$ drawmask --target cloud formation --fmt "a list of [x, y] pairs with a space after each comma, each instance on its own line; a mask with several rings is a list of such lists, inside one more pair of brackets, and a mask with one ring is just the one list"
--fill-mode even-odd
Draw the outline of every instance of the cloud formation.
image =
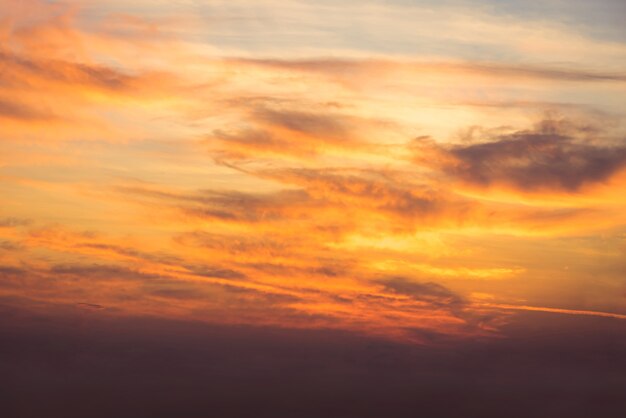
[[576, 192], [586, 185], [605, 182], [626, 167], [626, 146], [623, 139], [610, 143], [594, 140], [593, 136], [600, 136], [602, 132], [595, 132], [588, 129], [568, 126], [553, 120], [546, 120], [533, 130], [520, 131], [494, 137], [482, 142], [444, 147], [426, 144], [424, 149], [426, 156], [420, 155], [422, 148], [418, 140], [415, 146], [417, 158], [426, 160], [429, 152], [434, 153], [441, 163], [443, 171], [469, 184], [487, 187], [498, 183], [524, 191], [559, 190], [569, 192]]
[[[512, 312], [494, 306], [530, 306], [621, 314], [619, 254], [602, 249], [617, 248], [626, 220], [622, 190], [626, 160], [621, 108], [625, 78], [606, 54], [619, 55], [622, 45], [607, 45], [594, 65], [554, 65], [554, 43], [516, 34], [515, 51], [522, 57], [550, 57], [546, 60], [507, 59], [501, 54], [457, 55], [448, 50], [441, 54], [355, 53], [355, 48], [322, 54], [288, 52], [262, 54], [252, 45], [224, 46], [224, 25], [246, 25], [247, 20], [213, 17], [210, 34], [203, 15], [185, 14], [185, 5], [162, 5], [172, 16], [142, 15], [143, 2], [128, 11], [123, 3], [68, 5], [31, 0], [18, 7], [0, 1], [7, 17], [0, 25], [0, 63], [3, 69], [0, 91], [0, 194], [10, 197], [0, 209], [0, 259], [3, 295], [50, 306], [98, 305], [127, 314], [310, 328], [339, 328], [424, 343], [432, 336], [482, 336], [497, 332]], [[449, 23], [478, 44], [501, 23], [481, 17], [482, 30], [462, 22]], [[601, 258], [605, 280], [590, 292], [582, 283], [597, 272]], [[577, 47], [590, 52], [597, 43], [587, 39]], [[562, 56], [581, 56], [578, 49], [565, 48]], [[302, 6], [300, 19], [318, 5]], [[272, 8], [278, 13], [294, 10], [291, 5]], [[301, 33], [286, 41], [302, 42]], [[546, 110], [563, 117], [544, 117]]]
[[[0, 416], [144, 416], [433, 417], [495, 416], [608, 417], [623, 415], [626, 228], [626, 43], [612, 32], [570, 23], [577, 1], [557, 17], [549, 2], [506, 2], [371, 0], [237, 0], [202, 2], [0, 0], [0, 387]], [[585, 11], [603, 7], [586, 1]]]

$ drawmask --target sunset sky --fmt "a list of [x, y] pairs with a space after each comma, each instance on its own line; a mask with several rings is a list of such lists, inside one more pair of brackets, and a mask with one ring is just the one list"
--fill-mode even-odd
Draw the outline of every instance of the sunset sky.
[[[353, 338], [418, 349], [462, 350], [473, 344], [507, 344], [530, 332], [545, 335], [571, 332], [552, 343], [577, 352], [569, 336], [593, 330], [596, 352], [626, 353], [626, 125], [626, 2], [619, 0], [586, 1], [406, 0], [86, 0], [80, 1], [0, 0], [0, 307], [10, 318], [0, 337], [20, 327], [43, 338], [39, 317], [55, 323], [77, 318], [81, 325], [110, 320], [118, 328], [141, 321], [236, 330], [252, 340], [255, 332], [269, 332], [285, 344], [307, 345], [300, 333], [318, 333], [339, 346], [354, 344]], [[623, 360], [616, 366], [623, 383], [626, 373]], [[604, 380], [609, 396], [616, 380]], [[206, 335], [202, 328], [192, 328], [189, 335]], [[449, 370], [438, 379], [454, 382]]]

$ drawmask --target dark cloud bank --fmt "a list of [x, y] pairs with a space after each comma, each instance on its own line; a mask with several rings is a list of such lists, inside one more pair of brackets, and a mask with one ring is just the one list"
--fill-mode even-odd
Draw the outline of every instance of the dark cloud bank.
[[503, 329], [504, 337], [487, 341], [452, 341], [431, 335], [431, 346], [414, 346], [336, 331], [222, 326], [144, 318], [115, 317], [100, 310], [77, 307], [50, 309], [16, 307], [22, 302], [4, 299], [0, 305], [0, 402], [3, 417], [93, 417], [316, 417], [520, 417], [586, 417], [623, 417], [626, 406], [623, 390], [626, 385], [626, 335], [623, 321], [600, 318], [584, 318], [538, 313], [523, 313]]

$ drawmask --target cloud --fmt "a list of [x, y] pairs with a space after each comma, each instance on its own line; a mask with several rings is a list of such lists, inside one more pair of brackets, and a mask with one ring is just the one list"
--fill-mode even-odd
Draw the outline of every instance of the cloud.
[[234, 255], [238, 255], [261, 254], [266, 257], [275, 257], [287, 254], [300, 242], [297, 240], [285, 240], [279, 235], [271, 235], [273, 236], [250, 234], [246, 235], [242, 234], [219, 234], [203, 231], [194, 231], [192, 232], [182, 233], [175, 237], [176, 242], [186, 246], [191, 246], [204, 248], [214, 250], [219, 250]]
[[[463, 192], [467, 185], [482, 186], [460, 176], [458, 161], [449, 149], [433, 142], [425, 152], [423, 147], [413, 147], [414, 159], [421, 167], [414, 172], [409, 170], [340, 168], [318, 168], [244, 169], [246, 174], [262, 179], [273, 180], [284, 188], [280, 191], [264, 193], [244, 192], [233, 190], [212, 190], [180, 191], [141, 186], [118, 186], [114, 190], [125, 199], [133, 199], [149, 208], [158, 205], [162, 208], [180, 213], [190, 220], [209, 220], [225, 225], [249, 225], [252, 229], [241, 238], [233, 237], [239, 246], [256, 253], [257, 249], [273, 255], [282, 251], [293, 254], [294, 246], [279, 242], [294, 242], [301, 248], [319, 248], [324, 243], [340, 241], [352, 233], [364, 235], [387, 233], [413, 233], [422, 230], [480, 228], [507, 231], [507, 233], [525, 234], [565, 232], [576, 221], [579, 229], [582, 224], [599, 226], [619, 222], [619, 214], [581, 204], [568, 206], [532, 205], [484, 200], [477, 196], [464, 196]], [[226, 248], [205, 235], [187, 236], [187, 242], [196, 241], [196, 245]], [[442, 172], [421, 179], [417, 171], [425, 166]], [[493, 178], [495, 184], [510, 184], [506, 178]], [[271, 240], [258, 235], [269, 232], [276, 234]], [[266, 249], [255, 248], [262, 243]], [[456, 178], [457, 182], [448, 181], [451, 177]], [[245, 236], [254, 236], [253, 241]]]
[[10, 217], [6, 218], [0, 218], [0, 228], [13, 228], [30, 225], [31, 221], [27, 219], [13, 217]]
[[275, 127], [284, 129], [292, 132], [320, 138], [321, 140], [336, 139], [344, 139], [350, 134], [345, 124], [339, 118], [324, 114], [320, 114], [298, 111], [280, 111], [264, 108], [260, 108], [253, 112], [253, 118], [257, 121]]
[[220, 154], [230, 159], [241, 158], [258, 158], [265, 155], [274, 156], [282, 155], [303, 158], [309, 158], [331, 152], [339, 152], [347, 150], [366, 152], [375, 146], [367, 139], [372, 133], [380, 130], [384, 122], [379, 120], [344, 114], [329, 110], [329, 106], [317, 103], [307, 103], [305, 99], [273, 100], [269, 98], [258, 98], [247, 101], [231, 100], [227, 104], [231, 109], [242, 113], [238, 121], [216, 129], [208, 136], [206, 142], [215, 155]]
[[187, 267], [192, 273], [199, 276], [216, 278], [227, 279], [245, 279], [246, 275], [241, 272], [232, 269], [215, 267], [196, 265], [192, 265]]
[[399, 183], [385, 177], [385, 173], [372, 170], [357, 170], [287, 169], [270, 171], [258, 174], [278, 180], [287, 184], [294, 184], [303, 187], [310, 196], [336, 205], [347, 207], [352, 206], [358, 209], [368, 209], [413, 217], [419, 217], [438, 212], [447, 202], [440, 194], [426, 186]]
[[18, 103], [0, 100], [0, 118], [13, 119], [28, 121], [48, 120], [54, 118], [53, 114], [49, 114]]
[[100, 310], [105, 309], [105, 307], [101, 305], [97, 304], [81, 302], [76, 304], [79, 308], [90, 310]]
[[[58, 274], [83, 275], [102, 277], [107, 276], [113, 279], [122, 278], [131, 278], [135, 276], [141, 279], [150, 279], [159, 278], [161, 274], [148, 274], [140, 272], [140, 268], [153, 266], [161, 269], [162, 273], [166, 276], [170, 273], [178, 272], [199, 277], [233, 280], [239, 280], [247, 278], [245, 274], [236, 270], [217, 265], [209, 265], [198, 262], [192, 264], [187, 262], [184, 258], [161, 252], [151, 252], [129, 247], [103, 242], [88, 242], [84, 237], [67, 235], [66, 237], [75, 239], [79, 242], [70, 242], [67, 249], [72, 250], [85, 251], [91, 256], [100, 256], [106, 260], [113, 259], [118, 262], [132, 262], [137, 269], [107, 265], [56, 265], [51, 268], [51, 274]], [[168, 271], [167, 268], [174, 268], [174, 271]]]
[[285, 190], [269, 193], [247, 193], [234, 190], [202, 190], [186, 193], [132, 186], [119, 186], [115, 190], [127, 196], [161, 202], [177, 208], [187, 214], [199, 218], [214, 219], [226, 222], [248, 222], [253, 223], [268, 222], [281, 222], [296, 218], [304, 218], [309, 216], [309, 211], [322, 206], [321, 202], [317, 202], [301, 190]]
[[0, 250], [5, 251], [16, 251], [20, 249], [19, 245], [11, 241], [7, 241], [3, 240], [4, 241], [0, 241]]
[[53, 276], [57, 276], [64, 275], [74, 277], [79, 279], [100, 280], [111, 280], [111, 281], [128, 279], [137, 280], [154, 279], [159, 276], [142, 273], [122, 266], [113, 265], [91, 264], [60, 264], [51, 266], [47, 272]]
[[123, 59], [124, 50], [140, 47], [129, 37], [124, 45], [111, 42], [110, 35], [98, 30], [99, 22], [91, 22], [97, 28], [92, 32], [81, 29], [79, 7], [41, 1], [26, 1], [17, 6], [12, 2], [3, 1], [0, 7], [6, 16], [0, 23], [0, 66], [3, 70], [0, 85], [0, 131], [5, 141], [47, 141], [58, 142], [96, 137], [112, 139], [114, 133], [120, 138], [128, 138], [134, 131], [118, 129], [119, 118], [113, 123], [113, 114], [122, 114], [119, 109], [134, 103], [149, 101], [159, 97], [174, 84], [174, 76], [162, 70], [149, 70], [134, 60]]
[[62, 83], [66, 85], [79, 85], [85, 87], [92, 87], [112, 91], [129, 90], [135, 78], [118, 70], [102, 66], [54, 60], [35, 60], [5, 53], [0, 55], [0, 62], [3, 66], [3, 70], [10, 81], [9, 86], [22, 86], [17, 81], [45, 81], [51, 83]]
[[[495, 185], [509, 186], [522, 191], [531, 191], [551, 190], [569, 192], [578, 192], [585, 186], [604, 182], [626, 167], [626, 146], [620, 140], [614, 143], [598, 141], [588, 138], [589, 134], [585, 128], [568, 126], [566, 130], [561, 122], [546, 120], [533, 130], [525, 130], [496, 136], [478, 143], [442, 146], [423, 140], [417, 140], [414, 144], [414, 152], [419, 163], [428, 164], [427, 160], [435, 161], [445, 173], [469, 184], [484, 187]], [[592, 135], [600, 136], [599, 132], [591, 132]]]
[[[73, 305], [89, 307], [99, 305], [112, 309], [129, 313], [183, 316], [194, 316], [198, 319], [207, 320], [214, 315], [226, 315], [236, 323], [235, 312], [245, 315], [256, 315], [260, 321], [271, 321], [272, 311], [289, 310], [285, 305], [300, 299], [296, 295], [267, 286], [241, 286], [238, 281], [244, 278], [243, 274], [227, 269], [220, 270], [196, 265], [190, 268], [189, 274], [175, 269], [151, 272], [140, 266], [109, 263], [108, 264], [82, 263], [53, 264], [48, 266], [24, 264], [20, 267], [0, 266], [0, 286], [3, 296], [10, 296], [47, 304]], [[86, 299], [98, 302], [87, 304], [79, 301]], [[189, 302], [178, 306], [176, 300]], [[154, 300], [153, 296], [172, 301]]]
[[222, 219], [227, 221], [248, 222], [281, 222], [288, 219], [305, 215], [306, 209], [312, 209], [316, 204], [305, 192], [294, 190], [265, 194], [244, 193], [233, 191], [223, 192], [213, 191], [201, 192], [191, 199], [203, 204], [186, 209], [187, 213], [202, 217]]
[[457, 74], [473, 77], [491, 77], [507, 79], [530, 79], [552, 81], [577, 82], [612, 82], [621, 83], [626, 82], [626, 74], [620, 73], [599, 72], [579, 70], [568, 68], [510, 65], [493, 62], [428, 62], [382, 59], [303, 59], [299, 60], [277, 59], [250, 59], [240, 58], [232, 61], [244, 65], [267, 67], [279, 70], [318, 73], [343, 79], [348, 82], [351, 77], [360, 78], [369, 74], [390, 78], [394, 76], [419, 75], [430, 75], [435, 74], [451, 76]]
[[408, 296], [413, 299], [420, 302], [427, 302], [437, 306], [455, 306], [463, 303], [462, 299], [457, 295], [442, 285], [432, 282], [417, 282], [401, 277], [393, 277], [379, 281], [387, 290]]
[[[10, 266], [0, 266], [0, 276], [1, 276], [5, 279], [9, 277], [16, 277], [22, 275], [25, 271], [23, 268]], [[0, 284], [2, 284], [1, 281]]]
[[214, 131], [210, 137], [210, 141], [219, 141], [222, 146], [215, 151], [230, 158], [243, 158], [253, 155], [257, 156], [261, 153], [290, 154], [290, 155], [305, 156], [315, 154], [316, 150], [314, 144], [308, 143], [299, 143], [294, 146], [294, 143], [288, 138], [277, 137], [274, 133], [260, 129], [249, 129], [233, 131], [224, 131], [220, 129]]
[[552, 313], [570, 315], [595, 316], [599, 317], [619, 319], [626, 320], [626, 315], [616, 313], [584, 310], [566, 309], [550, 307], [545, 307], [521, 305], [499, 304], [494, 304], [484, 303], [479, 305], [493, 308], [507, 310], [515, 310], [528, 311]]
[[[596, 64], [597, 72], [574, 68], [481, 62], [438, 62], [410, 58], [352, 59], [338, 51], [335, 58], [263, 58], [222, 59], [217, 55], [233, 53], [206, 44], [195, 32], [192, 42], [169, 42], [151, 19], [117, 14], [103, 19], [101, 5], [88, 5], [85, 14], [64, 4], [29, 0], [26, 7], [0, 1], [9, 18], [0, 23], [0, 117], [2, 193], [11, 197], [5, 213], [37, 218], [37, 225], [63, 224], [54, 228], [24, 232], [26, 224], [14, 217], [0, 219], [3, 285], [10, 294], [74, 306], [84, 300], [137, 314], [302, 327], [334, 327], [409, 339], [416, 328], [419, 335], [480, 335], [484, 331], [462, 296], [473, 286], [492, 286], [502, 293], [513, 271], [522, 279], [542, 278], [557, 272], [536, 242], [512, 239], [506, 249], [484, 250], [488, 245], [514, 236], [576, 234], [624, 224], [620, 187], [615, 185], [596, 206], [592, 186], [611, 182], [625, 166], [626, 154], [618, 122], [607, 130], [548, 119], [534, 128], [471, 129], [454, 144], [455, 132], [465, 126], [522, 126], [526, 111], [559, 102], [581, 111], [595, 106], [607, 114], [614, 110], [626, 77]], [[591, 265], [600, 245], [579, 251]], [[475, 284], [480, 276], [502, 278], [498, 284]], [[498, 104], [487, 109], [466, 104]], [[524, 111], [507, 103], [527, 103]], [[179, 26], [172, 29], [186, 34], [190, 28]], [[541, 294], [528, 283], [530, 295]], [[583, 267], [572, 276], [587, 274]]]

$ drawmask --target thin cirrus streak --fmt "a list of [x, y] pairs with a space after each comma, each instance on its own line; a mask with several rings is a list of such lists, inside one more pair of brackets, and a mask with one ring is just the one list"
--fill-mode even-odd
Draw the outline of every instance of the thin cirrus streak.
[[[449, 10], [389, 5], [389, 14], [378, 14], [379, 1], [355, 17], [367, 27], [389, 28], [390, 16], [398, 18], [397, 31], [363, 32], [363, 42], [351, 42], [344, 26], [331, 22], [303, 23], [319, 14], [315, 5], [293, 0], [275, 8], [287, 26], [276, 27], [248, 1], [234, 2], [232, 6], [187, 8], [184, 4], [163, 5], [163, 15], [150, 13], [148, 3], [48, 2], [31, 0], [24, 2], [1, 1], [0, 46], [0, 192], [0, 291], [4, 299], [133, 315], [149, 315], [214, 322], [305, 328], [339, 328], [424, 343], [433, 334], [466, 338], [497, 335], [516, 309], [624, 318], [624, 289], [626, 150], [623, 107], [626, 76], [623, 70], [624, 43], [542, 21], [515, 22], [481, 11], [441, 22], [450, 30], [415, 29], [436, 48], [410, 43], [395, 51], [384, 47], [405, 38], [412, 17], [447, 16]], [[540, 306], [561, 306], [572, 299], [587, 309], [536, 308]], [[480, 53], [466, 55], [463, 36], [475, 42]], [[350, 10], [340, 5], [327, 5], [342, 17]], [[485, 35], [501, 32], [507, 35], [487, 43]], [[576, 34], [577, 43], [559, 42]], [[315, 34], [319, 47], [309, 48]]]
[[479, 305], [481, 306], [510, 310], [534, 311], [541, 312], [557, 313], [562, 314], [573, 315], [594, 316], [619, 319], [626, 319], [626, 315], [616, 314], [616, 313], [581, 310], [575, 310], [556, 308], [532, 306], [500, 304], [494, 304], [484, 303]]

